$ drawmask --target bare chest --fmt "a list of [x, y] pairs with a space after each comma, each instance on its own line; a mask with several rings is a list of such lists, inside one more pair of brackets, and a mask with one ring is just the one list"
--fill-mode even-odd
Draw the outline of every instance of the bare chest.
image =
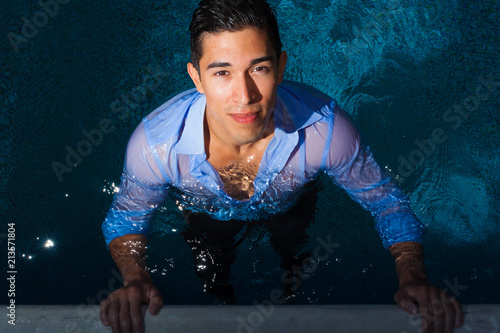
[[252, 197], [255, 191], [253, 185], [260, 166], [261, 161], [268, 143], [272, 135], [265, 139], [261, 140], [251, 149], [249, 149], [242, 154], [235, 154], [220, 147], [210, 146], [208, 161], [218, 173], [223, 184], [225, 193], [237, 200], [247, 200]]
[[253, 196], [254, 192], [254, 188], [253, 183], [258, 172], [263, 153], [261, 150], [251, 151], [246, 157], [224, 156], [216, 154], [212, 154], [208, 160], [218, 173], [224, 186], [224, 191], [233, 198], [239, 200], [246, 200]]
[[253, 183], [258, 171], [259, 165], [257, 164], [245, 161], [235, 161], [225, 167], [216, 169], [224, 185], [224, 189], [227, 194], [237, 200], [245, 200], [250, 198], [254, 193]]

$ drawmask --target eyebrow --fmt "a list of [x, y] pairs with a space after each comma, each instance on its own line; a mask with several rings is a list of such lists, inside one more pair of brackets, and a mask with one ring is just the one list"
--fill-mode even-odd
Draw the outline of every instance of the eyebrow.
[[[232, 65], [228, 62], [213, 62], [208, 65], [207, 64], [206, 70], [213, 69], [211, 68], [225, 67], [229, 67]], [[274, 60], [274, 56], [268, 55], [270, 56], [264, 56], [259, 58], [253, 59], [252, 58], [251, 65], [253, 65], [267, 61], [272, 61]]]

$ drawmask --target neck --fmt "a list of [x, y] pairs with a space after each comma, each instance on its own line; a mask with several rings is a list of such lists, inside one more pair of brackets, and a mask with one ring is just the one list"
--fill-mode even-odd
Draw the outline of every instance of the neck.
[[232, 156], [233, 161], [243, 159], [255, 153], [255, 151], [264, 151], [274, 134], [274, 123], [272, 117], [268, 122], [266, 127], [260, 136], [254, 141], [246, 143], [235, 143], [219, 137], [215, 132], [211, 130], [206, 120], [204, 124], [205, 150], [208, 157], [216, 155], [219, 156]]

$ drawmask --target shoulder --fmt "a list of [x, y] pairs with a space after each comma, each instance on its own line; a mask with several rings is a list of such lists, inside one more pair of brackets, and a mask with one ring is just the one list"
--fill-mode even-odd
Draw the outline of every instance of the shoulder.
[[323, 116], [323, 122], [334, 123], [334, 128], [339, 132], [349, 133], [354, 135], [358, 135], [356, 126], [353, 122], [349, 114], [340, 107], [336, 100], [326, 94], [311, 86], [296, 82], [284, 80], [280, 87], [280, 91], [279, 96], [287, 101], [294, 100], [295, 104], [300, 104]]
[[166, 140], [170, 138], [174, 135], [178, 135], [191, 105], [203, 95], [199, 93], [193, 88], [177, 95], [167, 101], [149, 114], [143, 119], [141, 124], [146, 135], [152, 145]]
[[[176, 138], [180, 135], [183, 124], [191, 105], [199, 98], [201, 94], [197, 93], [195, 89], [191, 89], [180, 94], [170, 99], [152, 112], [141, 121], [132, 134], [128, 143], [127, 148], [125, 168], [128, 173], [148, 184], [162, 184], [166, 183], [169, 177], [164, 171], [162, 164], [162, 157], [171, 149], [172, 143], [177, 141]], [[156, 148], [159, 144], [163, 144], [161, 154]]]
[[284, 101], [294, 101], [296, 106], [302, 105], [302, 107], [306, 107], [324, 116], [328, 116], [332, 114], [337, 103], [333, 98], [313, 87], [305, 84], [287, 80], [283, 80], [278, 89], [278, 94]]
[[[313, 87], [300, 83], [288, 81], [284, 81], [280, 86], [280, 91], [279, 96], [287, 104], [287, 108], [294, 118], [293, 113], [299, 113], [298, 117], [302, 117], [309, 112], [315, 113], [317, 115], [309, 118], [316, 120], [305, 122], [306, 145], [310, 153], [318, 150], [319, 158], [324, 161], [320, 164], [324, 167], [330, 168], [348, 163], [357, 153], [361, 144], [361, 139], [356, 125], [353, 121], [348, 113], [342, 109], [334, 99]], [[320, 155], [318, 147], [324, 147]]]
[[166, 121], [171, 121], [178, 118], [182, 118], [189, 109], [190, 105], [198, 98], [202, 95], [197, 92], [195, 88], [183, 92], [171, 98], [166, 102], [158, 107], [144, 118], [142, 122], [150, 122], [150, 123]]

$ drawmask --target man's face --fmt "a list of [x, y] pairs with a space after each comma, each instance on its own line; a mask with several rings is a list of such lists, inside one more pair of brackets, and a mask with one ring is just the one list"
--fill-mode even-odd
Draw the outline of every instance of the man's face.
[[207, 103], [206, 108], [206, 119], [209, 129], [210, 139], [232, 146], [240, 146], [255, 142], [262, 137], [273, 133], [272, 113], [276, 99], [277, 85], [281, 82], [286, 62], [286, 53], [282, 52], [278, 67], [277, 56], [268, 39], [266, 33], [252, 28], [248, 28], [243, 30], [234, 32], [223, 32], [205, 35], [203, 42], [203, 54], [200, 60], [198, 73], [192, 64], [188, 64], [188, 71], [199, 92], [205, 94]]

